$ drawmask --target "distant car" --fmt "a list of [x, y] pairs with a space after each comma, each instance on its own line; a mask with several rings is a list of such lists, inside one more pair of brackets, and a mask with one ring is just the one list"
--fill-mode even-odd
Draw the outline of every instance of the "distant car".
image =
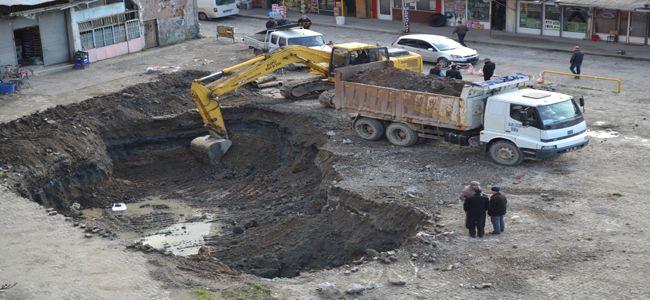
[[236, 0], [197, 0], [197, 5], [198, 15], [199, 19], [204, 21], [209, 19], [220, 18], [239, 14], [239, 5]]
[[421, 55], [424, 62], [440, 63], [445, 67], [452, 63], [468, 63], [475, 64], [479, 59], [479, 55], [476, 50], [466, 47], [451, 39], [443, 36], [423, 34], [415, 34], [402, 36], [392, 43], [392, 46], [404, 49]]

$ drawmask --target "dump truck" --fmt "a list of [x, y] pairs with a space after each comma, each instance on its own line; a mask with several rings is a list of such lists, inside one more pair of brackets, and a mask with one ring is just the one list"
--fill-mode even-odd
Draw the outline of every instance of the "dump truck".
[[487, 82], [467, 83], [463, 86], [460, 96], [456, 96], [392, 88], [349, 81], [351, 77], [360, 72], [392, 67], [389, 62], [376, 62], [370, 64], [340, 68], [335, 73], [335, 107], [339, 111], [353, 114], [353, 127], [360, 138], [373, 141], [386, 137], [391, 144], [402, 146], [412, 146], [421, 138], [439, 139], [464, 146], [478, 147], [496, 163], [508, 166], [518, 165], [526, 158], [540, 158], [551, 157], [583, 148], [589, 143], [586, 123], [580, 107], [585, 105], [582, 97], [578, 102], [571, 96], [554, 92], [525, 88], [529, 78], [521, 73], [503, 77]]

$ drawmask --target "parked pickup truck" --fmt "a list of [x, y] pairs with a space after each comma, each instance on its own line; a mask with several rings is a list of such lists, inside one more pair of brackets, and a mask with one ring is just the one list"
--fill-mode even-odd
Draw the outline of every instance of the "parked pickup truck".
[[256, 55], [259, 54], [272, 51], [286, 45], [298, 45], [321, 50], [330, 53], [332, 49], [326, 45], [322, 34], [317, 32], [299, 27], [292, 27], [288, 28], [285, 27], [281, 28], [261, 31], [253, 35], [243, 37], [243, 41], [248, 44], [249, 48], [253, 49]]
[[525, 158], [541, 158], [555, 156], [585, 147], [588, 143], [585, 120], [579, 106], [584, 106], [583, 98], [577, 104], [573, 97], [560, 93], [524, 88], [529, 79], [526, 75], [516, 74], [487, 82], [465, 84], [459, 97], [432, 93], [404, 90], [347, 81], [352, 76], [362, 70], [390, 67], [386, 61], [337, 69], [335, 76], [335, 106], [337, 110], [355, 114], [353, 126], [359, 137], [368, 140], [378, 140], [385, 136], [393, 144], [401, 146], [411, 146], [421, 138], [440, 139], [465, 146], [479, 147], [496, 163], [509, 166], [519, 165]]

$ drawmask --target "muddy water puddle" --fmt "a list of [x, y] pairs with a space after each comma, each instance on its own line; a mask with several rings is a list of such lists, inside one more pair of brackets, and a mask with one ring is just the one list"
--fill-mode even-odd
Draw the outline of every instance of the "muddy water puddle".
[[171, 225], [145, 230], [139, 234], [134, 231], [126, 229], [116, 231], [121, 237], [128, 240], [140, 241], [162, 251], [169, 251], [175, 255], [185, 256], [197, 254], [200, 247], [204, 245], [204, 236], [215, 235], [221, 232], [222, 224], [215, 220], [215, 213], [206, 213], [185, 204], [182, 200], [174, 199], [163, 199], [157, 196], [150, 196], [139, 202], [126, 204], [127, 210], [123, 212], [114, 212], [109, 209], [90, 209], [82, 210], [83, 215], [90, 219], [104, 219], [113, 218], [119, 220], [147, 219], [154, 215], [162, 213], [172, 216], [173, 220]]

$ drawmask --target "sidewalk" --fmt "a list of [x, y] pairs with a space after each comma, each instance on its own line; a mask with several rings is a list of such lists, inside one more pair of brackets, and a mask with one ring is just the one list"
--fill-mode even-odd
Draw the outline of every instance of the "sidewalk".
[[[587, 40], [520, 34], [493, 30], [491, 38], [489, 30], [471, 30], [465, 39], [466, 42], [520, 47], [551, 51], [570, 52], [574, 46], [579, 45], [585, 54], [650, 61], [650, 47], [641, 45], [631, 45], [618, 43], [614, 44], [609, 44], [603, 41], [595, 42]], [[402, 21], [393, 21], [347, 17], [343, 26], [336, 25], [335, 18], [331, 16], [308, 14], [315, 26], [329, 26], [395, 34], [396, 36], [401, 34], [402, 26]], [[431, 27], [426, 24], [418, 23], [411, 23], [411, 33], [420, 33], [440, 35], [451, 37], [451, 27]], [[240, 10], [239, 16], [252, 18], [267, 19], [266, 14], [267, 10], [257, 8], [246, 10]], [[299, 17], [299, 13], [290, 11], [287, 18], [296, 21]], [[623, 50], [627, 53], [623, 55], [618, 54], [618, 50]]]

